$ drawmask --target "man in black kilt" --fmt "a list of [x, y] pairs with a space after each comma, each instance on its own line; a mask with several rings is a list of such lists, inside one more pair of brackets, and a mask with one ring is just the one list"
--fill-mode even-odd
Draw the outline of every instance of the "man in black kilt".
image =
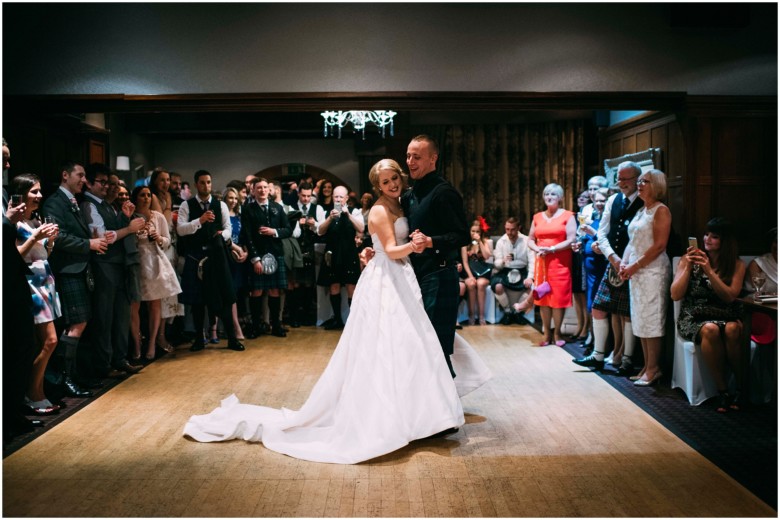
[[194, 178], [198, 194], [184, 202], [180, 207], [177, 220], [177, 230], [181, 253], [186, 257], [182, 275], [182, 292], [179, 296], [180, 302], [191, 306], [195, 331], [195, 338], [190, 350], [195, 351], [204, 350], [206, 343], [204, 334], [205, 310], [207, 305], [210, 314], [221, 318], [228, 340], [228, 349], [242, 351], [246, 348], [236, 337], [232, 316], [232, 306], [236, 300], [230, 272], [225, 244], [230, 241], [232, 229], [226, 204], [211, 195], [211, 176], [208, 171], [200, 170], [195, 173]]
[[334, 209], [330, 211], [327, 217], [319, 224], [318, 233], [325, 238], [326, 250], [320, 268], [319, 276], [317, 281], [318, 285], [329, 287], [330, 300], [334, 315], [331, 319], [325, 322], [324, 328], [328, 330], [338, 330], [344, 327], [341, 311], [342, 302], [341, 289], [342, 284], [346, 287], [350, 306], [355, 287], [360, 276], [360, 266], [358, 250], [355, 240], [356, 233], [363, 233], [364, 223], [362, 215], [359, 209], [350, 214], [347, 204], [348, 190], [343, 186], [334, 187], [332, 196], [334, 205]]
[[287, 296], [291, 324], [301, 323], [309, 325], [316, 323], [316, 311], [312, 305], [316, 300], [316, 294], [314, 290], [316, 285], [315, 266], [315, 243], [317, 239], [317, 222], [325, 220], [325, 213], [323, 209], [311, 200], [313, 187], [309, 182], [303, 182], [297, 189], [298, 202], [295, 206], [301, 213], [301, 217], [298, 222], [301, 232], [297, 239], [299, 243], [303, 259], [303, 267], [296, 269], [289, 281], [292, 289]]
[[609, 263], [600, 283], [592, 308], [594, 347], [592, 354], [572, 361], [581, 366], [603, 370], [607, 339], [609, 332], [609, 315], [612, 314], [612, 326], [617, 351], [622, 336], [624, 348], [619, 371], [620, 375], [629, 375], [633, 370], [631, 356], [633, 352], [634, 338], [630, 317], [629, 284], [615, 276], [619, 269], [625, 249], [629, 240], [627, 229], [630, 222], [644, 204], [637, 191], [637, 180], [642, 172], [640, 166], [630, 160], [618, 165], [617, 180], [620, 192], [610, 197], [607, 201], [598, 231], [598, 241], [593, 244], [594, 251], [604, 255]]
[[257, 178], [253, 181], [252, 192], [256, 203], [245, 205], [241, 215], [242, 223], [241, 233], [246, 237], [243, 241], [248, 247], [248, 254], [253, 267], [250, 283], [250, 310], [256, 335], [262, 320], [262, 292], [268, 290], [268, 302], [271, 325], [271, 334], [278, 337], [286, 337], [286, 333], [281, 324], [280, 317], [280, 290], [286, 289], [287, 282], [282, 239], [291, 237], [292, 230], [283, 207], [269, 198], [270, 190], [267, 179]]

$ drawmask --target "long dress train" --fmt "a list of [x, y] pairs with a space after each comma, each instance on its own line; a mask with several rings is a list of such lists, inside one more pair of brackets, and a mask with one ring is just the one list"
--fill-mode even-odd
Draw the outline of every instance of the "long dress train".
[[[451, 377], [435, 332], [423, 308], [419, 286], [408, 259], [392, 260], [385, 254], [377, 237], [372, 236], [376, 254], [362, 273], [354, 294], [350, 316], [329, 362], [305, 403], [298, 411], [242, 404], [234, 394], [223, 400], [220, 407], [206, 415], [193, 416], [185, 426], [183, 433], [200, 442], [222, 441], [237, 438], [262, 443], [269, 449], [305, 460], [349, 464], [364, 461], [397, 450], [410, 442], [464, 424], [464, 416], [457, 389]], [[490, 371], [462, 338], [457, 338], [455, 359], [458, 364], [459, 389], [463, 394], [478, 387], [491, 377]], [[395, 233], [399, 244], [405, 241], [409, 231], [406, 218], [396, 220]]]

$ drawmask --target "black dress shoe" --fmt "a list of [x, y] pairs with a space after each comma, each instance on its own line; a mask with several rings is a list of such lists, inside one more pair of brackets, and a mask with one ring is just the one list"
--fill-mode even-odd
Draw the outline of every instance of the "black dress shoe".
[[126, 361], [118, 367], [115, 367], [115, 370], [129, 374], [134, 374], [140, 371], [144, 367], [141, 365], [133, 365]]
[[513, 317], [511, 313], [505, 313], [500, 322], [501, 325], [510, 325], [513, 321]]
[[195, 340], [192, 344], [189, 350], [193, 352], [199, 351], [204, 349], [206, 344], [205, 340], [201, 339], [197, 340]]
[[101, 388], [103, 385], [102, 379], [96, 378], [79, 378], [77, 383], [80, 387], [88, 389], [94, 389]]
[[340, 330], [344, 328], [344, 323], [340, 321], [333, 320], [332, 322], [326, 325], [324, 325], [324, 329], [327, 330]]
[[234, 341], [229, 341], [228, 347], [227, 348], [231, 350], [238, 351], [244, 351], [245, 347], [241, 342], [237, 340], [232, 340]]
[[597, 360], [593, 355], [577, 359], [572, 359], [572, 362], [580, 366], [590, 368], [594, 368], [599, 371], [602, 371], [604, 367], [604, 360]]
[[457, 330], [462, 330], [463, 328], [463, 327], [460, 323], [456, 323], [455, 328]]
[[631, 376], [635, 374], [635, 370], [632, 363], [628, 362], [628, 363], [624, 360], [621, 364], [621, 366], [617, 369], [617, 373], [621, 376], [627, 377]]
[[69, 377], [65, 377], [63, 384], [64, 394], [69, 397], [85, 398], [93, 396], [92, 392], [85, 390], [81, 388]]
[[298, 328], [301, 326], [299, 322], [297, 320], [295, 321], [291, 321], [289, 324], [291, 328]]
[[287, 331], [282, 327], [273, 327], [271, 333], [272, 336], [279, 337], [286, 337], [287, 335]]

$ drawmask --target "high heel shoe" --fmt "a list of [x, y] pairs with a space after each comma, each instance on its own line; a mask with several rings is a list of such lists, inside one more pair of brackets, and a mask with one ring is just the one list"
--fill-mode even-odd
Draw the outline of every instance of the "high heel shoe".
[[719, 392], [719, 399], [718, 404], [716, 408], [716, 412], [721, 413], [725, 413], [729, 410], [731, 398], [727, 392]]
[[473, 317], [469, 317], [468, 320], [468, 325], [473, 326], [475, 323], [475, 318]]
[[479, 320], [479, 324], [482, 326], [485, 326], [487, 324], [485, 319], [484, 318], [480, 318]]
[[650, 386], [656, 383], [663, 375], [660, 370], [655, 373], [653, 377], [647, 380], [639, 379], [635, 380], [633, 385], [643, 387]]
[[58, 405], [52, 404], [47, 398], [39, 401], [33, 401], [26, 397], [25, 398], [25, 404], [28, 411], [34, 415], [45, 416], [59, 413], [61, 407]]
[[156, 352], [153, 350], [151, 353], [147, 352], [145, 356], [145, 359], [148, 361], [153, 361], [156, 357]]

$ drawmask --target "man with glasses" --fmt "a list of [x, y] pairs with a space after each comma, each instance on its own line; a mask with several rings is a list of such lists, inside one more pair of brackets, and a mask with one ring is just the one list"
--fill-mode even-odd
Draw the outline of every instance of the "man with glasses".
[[638, 197], [637, 180], [642, 171], [638, 164], [627, 160], [618, 166], [617, 181], [620, 192], [610, 197], [606, 204], [597, 235], [598, 239], [593, 245], [593, 250], [605, 256], [609, 263], [600, 283], [592, 308], [594, 346], [592, 354], [572, 361], [581, 366], [603, 370], [610, 323], [607, 318], [610, 314], [614, 338], [614, 346], [613, 360], [621, 357], [621, 340], [624, 347], [618, 372], [622, 375], [630, 375], [633, 370], [631, 356], [633, 352], [634, 338], [630, 318], [629, 284], [621, 281], [617, 275], [624, 252], [629, 240], [627, 229], [630, 222], [643, 205], [643, 201]]
[[128, 332], [130, 325], [130, 298], [127, 291], [127, 279], [128, 271], [126, 260], [128, 253], [136, 252], [137, 242], [136, 233], [145, 226], [144, 218], [132, 218], [135, 207], [130, 201], [125, 202], [120, 212], [105, 200], [109, 191], [110, 170], [105, 164], [93, 163], [86, 168], [87, 189], [81, 207], [81, 213], [93, 236], [106, 238], [108, 246], [104, 252], [95, 252], [93, 259], [95, 288], [92, 294], [93, 318], [89, 324], [93, 344], [92, 357], [94, 374], [98, 377], [117, 376], [123, 372], [129, 374], [138, 372], [142, 366], [130, 364], [127, 359], [128, 345]]

